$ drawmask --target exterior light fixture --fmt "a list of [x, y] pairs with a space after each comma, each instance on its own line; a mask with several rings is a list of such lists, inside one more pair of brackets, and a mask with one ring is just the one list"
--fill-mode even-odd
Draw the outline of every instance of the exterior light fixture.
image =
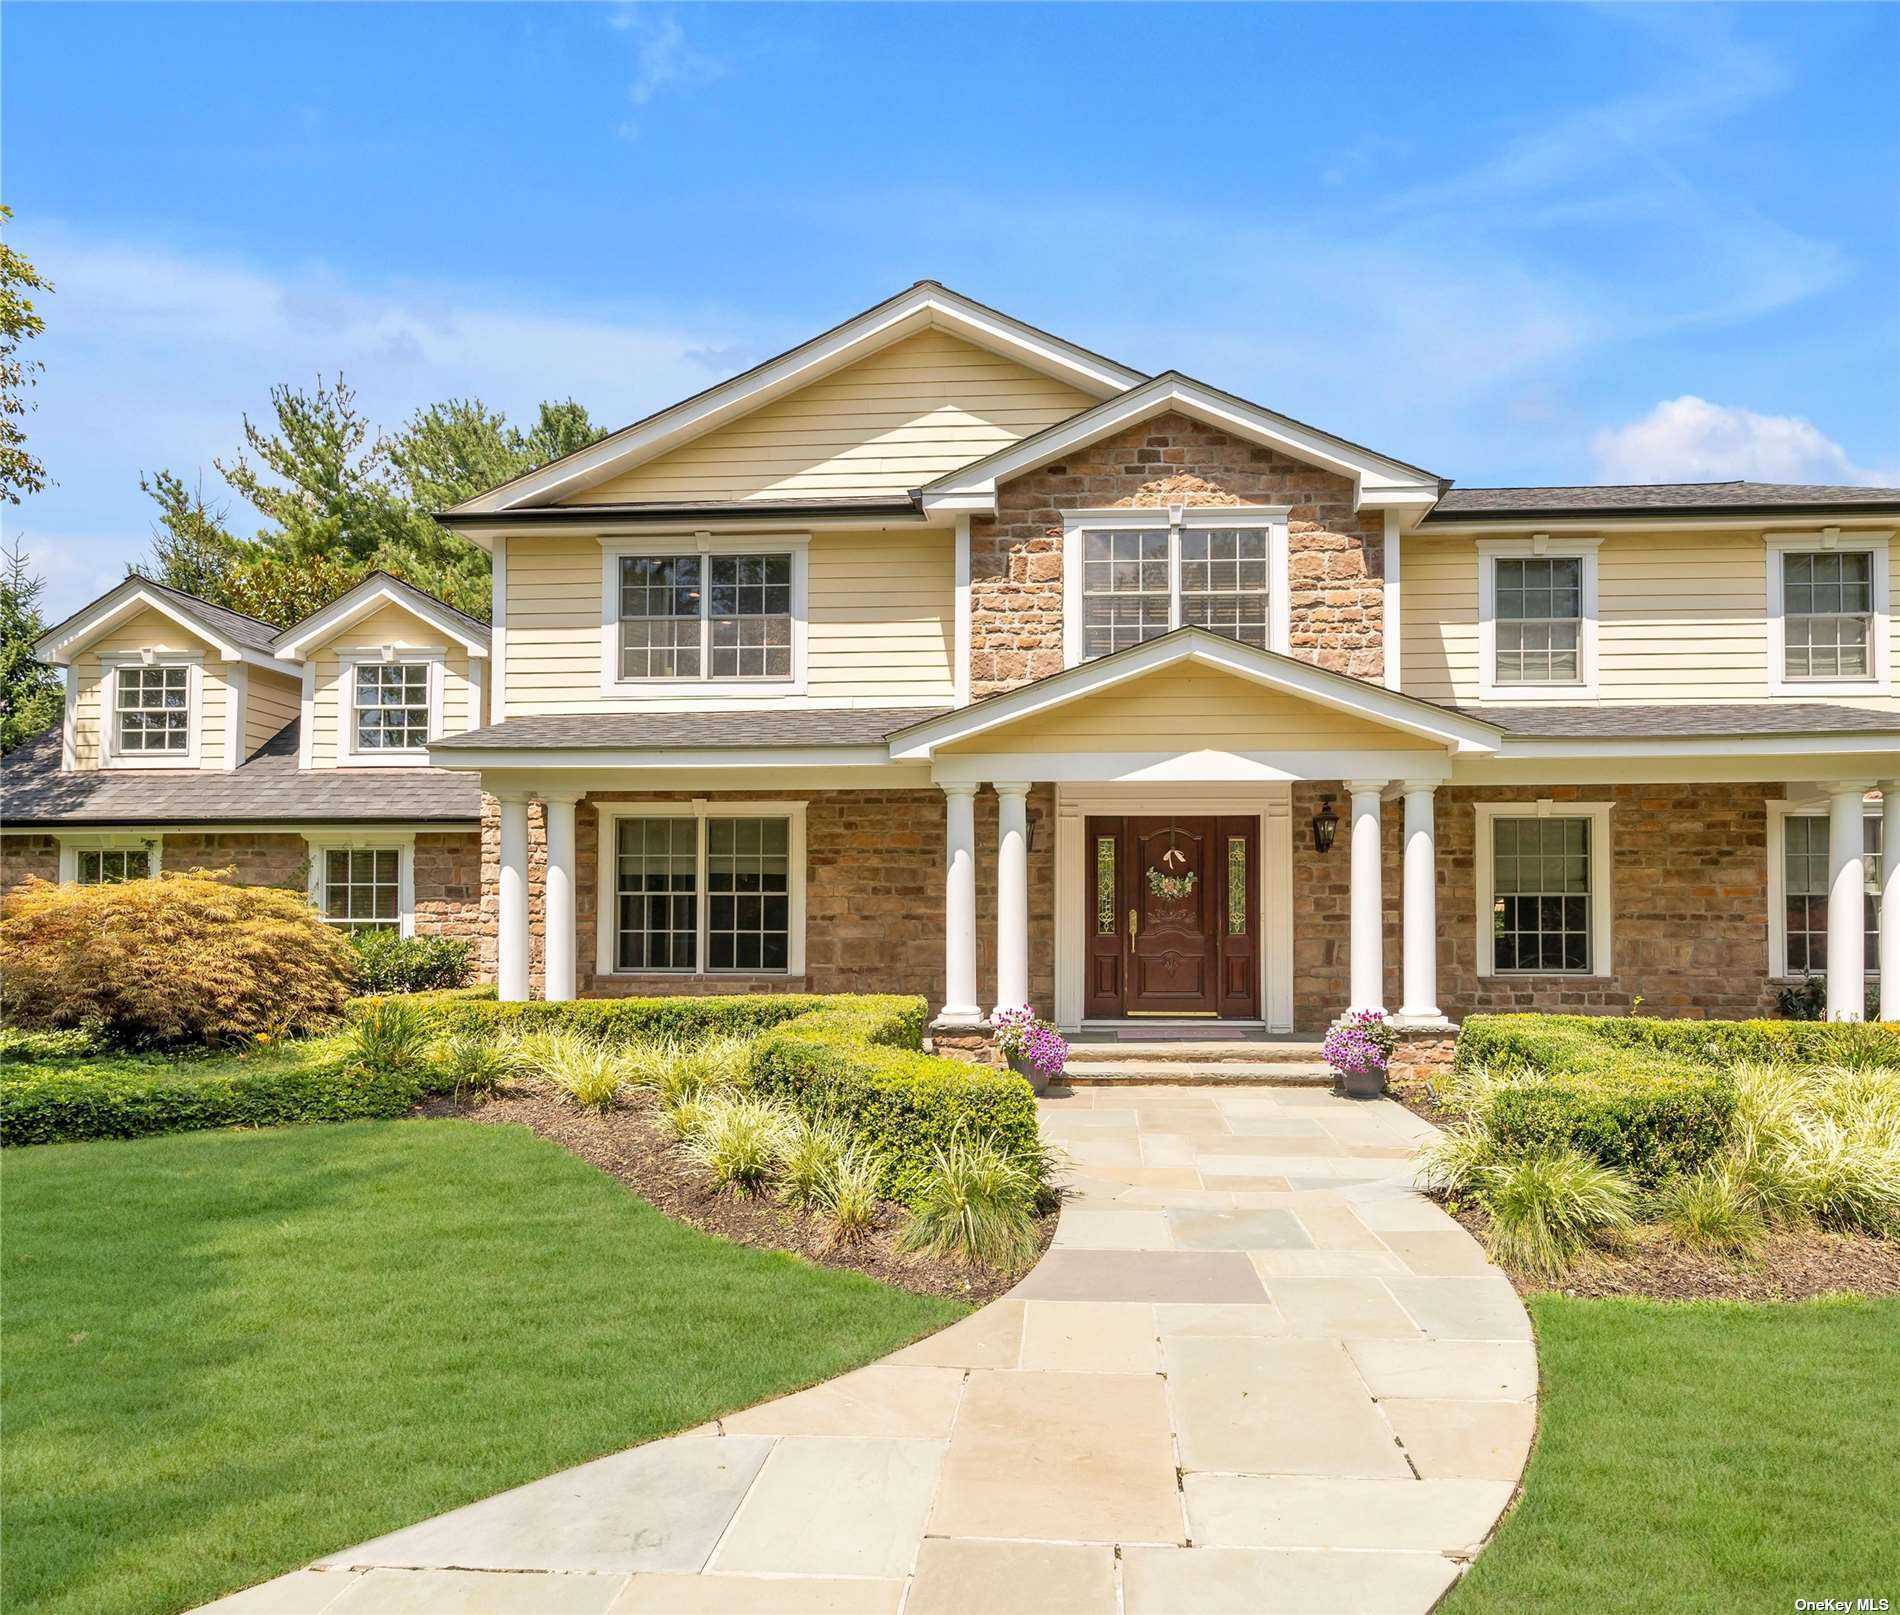
[[1315, 850], [1323, 855], [1329, 852], [1335, 840], [1339, 819], [1332, 806], [1334, 799], [1333, 794], [1323, 794], [1321, 808], [1311, 821]]

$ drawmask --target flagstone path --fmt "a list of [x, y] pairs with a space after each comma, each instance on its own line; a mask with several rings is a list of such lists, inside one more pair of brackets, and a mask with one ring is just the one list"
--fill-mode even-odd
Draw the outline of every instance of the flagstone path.
[[1511, 1498], [1534, 1434], [1536, 1369], [1528, 1320], [1510, 1285], [1459, 1226], [1410, 1188], [1412, 1152], [1432, 1129], [1390, 1101], [1350, 1102], [1317, 1088], [1114, 1087], [1043, 1101], [1044, 1131], [1074, 1162], [1053, 1248], [1009, 1296], [883, 1362], [682, 1435], [615, 1454], [388, 1535], [210, 1607], [228, 1615], [1076, 1615], [1217, 1615], [1319, 1610], [1395, 1615], [1428, 1611], [1476, 1551]]

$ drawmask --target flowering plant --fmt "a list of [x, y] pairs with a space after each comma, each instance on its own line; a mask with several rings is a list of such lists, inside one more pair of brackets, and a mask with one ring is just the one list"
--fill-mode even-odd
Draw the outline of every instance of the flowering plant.
[[1022, 1055], [1041, 1076], [1053, 1077], [1060, 1074], [1066, 1062], [1068, 1046], [1052, 1025], [1040, 1019], [1027, 1007], [999, 1011], [993, 1018], [993, 1028], [997, 1046], [1007, 1059]]
[[1384, 1073], [1397, 1038], [1380, 1011], [1350, 1011], [1329, 1029], [1322, 1046], [1323, 1056], [1336, 1073], [1346, 1077]]

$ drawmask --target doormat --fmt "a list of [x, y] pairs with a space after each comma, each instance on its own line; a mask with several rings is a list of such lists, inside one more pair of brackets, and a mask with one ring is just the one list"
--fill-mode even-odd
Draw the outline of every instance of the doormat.
[[1189, 1025], [1123, 1028], [1116, 1031], [1116, 1041], [1137, 1042], [1195, 1042], [1225, 1040], [1242, 1041], [1245, 1035], [1242, 1029], [1228, 1026], [1195, 1024]]

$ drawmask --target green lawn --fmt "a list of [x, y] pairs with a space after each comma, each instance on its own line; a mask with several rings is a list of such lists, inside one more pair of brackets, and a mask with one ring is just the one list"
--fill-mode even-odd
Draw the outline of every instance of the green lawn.
[[1539, 1435], [1520, 1504], [1444, 1606], [1445, 1615], [1519, 1615], [1532, 1610], [1615, 1612], [1791, 1610], [1797, 1597], [1900, 1600], [1900, 1532], [1894, 1529], [1900, 1486], [1900, 1301], [1815, 1302], [1797, 1305], [1678, 1304], [1544, 1297], [1531, 1299], [1544, 1392]]
[[390, 1121], [11, 1149], [0, 1162], [3, 1195], [4, 1529], [0, 1603], [7, 1611], [171, 1612], [458, 1504], [839, 1373], [952, 1320], [965, 1308], [710, 1238], [665, 1219], [603, 1174], [522, 1130], [448, 1121]]

